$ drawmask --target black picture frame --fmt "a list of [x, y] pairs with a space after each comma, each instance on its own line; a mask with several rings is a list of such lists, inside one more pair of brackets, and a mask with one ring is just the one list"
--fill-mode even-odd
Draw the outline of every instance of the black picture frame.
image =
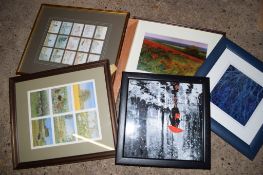
[[[190, 168], [203, 169], [210, 169], [211, 164], [210, 121], [210, 103], [209, 78], [201, 77], [189, 77], [170, 75], [165, 75], [127, 72], [123, 72], [122, 79], [119, 113], [118, 137], [116, 153], [116, 164], [125, 165], [153, 166], [158, 167]], [[179, 116], [180, 123], [176, 125], [175, 121], [172, 116]], [[182, 144], [189, 144], [186, 146], [182, 146]], [[177, 138], [178, 143], [174, 144]], [[177, 153], [174, 152], [177, 146]], [[171, 141], [168, 146], [167, 141]], [[173, 102], [169, 101], [173, 98]], [[173, 128], [174, 126], [180, 130]], [[174, 138], [172, 142], [170, 138]], [[173, 121], [175, 123], [169, 124]], [[193, 151], [191, 154], [189, 151]], [[187, 102], [187, 104], [182, 103]], [[196, 133], [199, 135], [194, 135]]]
[[[111, 158], [115, 156], [115, 148], [117, 137], [117, 131], [116, 112], [111, 83], [111, 76], [108, 59], [94, 62], [31, 74], [9, 78], [10, 119], [11, 123], [13, 169], [22, 169], [84, 161]], [[34, 116], [32, 111], [32, 93], [46, 91], [49, 97], [49, 111], [54, 111], [55, 105], [53, 98], [56, 90], [65, 87], [69, 88], [67, 97], [71, 96], [70, 102], [66, 102], [74, 108], [65, 113], [72, 113], [74, 126], [74, 132], [70, 134], [75, 141], [69, 140], [57, 141], [56, 137], [66, 137], [55, 135], [60, 132], [68, 137], [68, 123], [67, 114], [52, 112], [45, 116]], [[95, 102], [89, 107], [81, 107], [77, 110], [76, 106], [74, 85], [78, 85], [79, 93], [88, 83], [90, 86], [89, 94], [93, 94], [92, 100]], [[91, 138], [94, 136], [88, 136], [83, 133], [83, 127], [81, 124], [85, 115], [80, 115], [84, 108], [86, 108], [86, 116], [91, 116], [93, 121], [97, 127], [98, 139]], [[44, 131], [40, 129], [34, 129], [34, 121], [38, 122], [46, 119], [46, 121], [42, 121], [42, 127], [38, 124], [38, 128], [44, 128]], [[64, 132], [62, 132], [63, 124], [58, 124], [65, 119]], [[34, 142], [40, 139], [45, 136], [45, 141]], [[47, 120], [51, 121], [51, 127], [48, 127]], [[51, 142], [46, 141], [48, 137], [52, 137]], [[35, 131], [40, 134], [34, 136]], [[43, 102], [43, 97], [39, 101]], [[93, 110], [93, 114], [88, 112]]]

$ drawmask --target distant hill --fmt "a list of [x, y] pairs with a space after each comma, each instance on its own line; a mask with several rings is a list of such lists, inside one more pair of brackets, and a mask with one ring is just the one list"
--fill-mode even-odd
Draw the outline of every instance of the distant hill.
[[185, 47], [193, 46], [197, 47], [199, 50], [206, 53], [207, 52], [207, 48], [202, 48], [195, 45], [190, 45], [177, 42], [168, 41], [166, 40], [158, 39], [146, 36], [145, 37], [145, 38], [156, 42], [168, 45], [172, 45], [187, 48]]

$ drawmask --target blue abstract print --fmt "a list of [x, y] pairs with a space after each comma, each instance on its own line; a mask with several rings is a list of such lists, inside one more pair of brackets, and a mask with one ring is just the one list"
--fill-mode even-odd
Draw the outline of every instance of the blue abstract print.
[[258, 84], [247, 76], [231, 65], [230, 65], [213, 90], [211, 94], [211, 101], [229, 115], [241, 124], [245, 126], [247, 122], [263, 97], [263, 87]]

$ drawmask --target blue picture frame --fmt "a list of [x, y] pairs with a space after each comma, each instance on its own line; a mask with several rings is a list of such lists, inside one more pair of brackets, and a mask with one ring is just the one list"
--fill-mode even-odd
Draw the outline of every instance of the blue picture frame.
[[[212, 101], [213, 97], [213, 88], [217, 86], [218, 82], [223, 80], [224, 81], [222, 77], [226, 75], [226, 71], [222, 74], [220, 80], [217, 76], [217, 81], [211, 86], [213, 79], [216, 74], [213, 74], [212, 69], [217, 69], [218, 72], [223, 71], [227, 69], [231, 66], [242, 64], [247, 65], [243, 70], [250, 68], [249, 70], [241, 72], [245, 74], [250, 74], [250, 77], [253, 82], [255, 76], [251, 77], [254, 73], [262, 76], [261, 80], [258, 82], [262, 82], [263, 76], [263, 62], [262, 62], [240, 47], [228, 39], [223, 37], [211, 53], [204, 64], [200, 68], [197, 72], [195, 76], [205, 76], [210, 77], [210, 85], [211, 99], [210, 104], [214, 105]], [[231, 131], [224, 123], [220, 121], [219, 117], [214, 116], [220, 113], [213, 111], [213, 107], [211, 107], [211, 127], [212, 131], [218, 135], [235, 148], [244, 155], [251, 160], [253, 160], [260, 149], [263, 143], [263, 124], [255, 122], [251, 123], [253, 119], [251, 119], [250, 124], [258, 126], [252, 137], [250, 139], [249, 143], [245, 141], [237, 134]], [[222, 67], [225, 67], [220, 63], [227, 62], [233, 58], [226, 56], [226, 51], [239, 58], [238, 62], [229, 63], [228, 68], [224, 68], [218, 67], [219, 68], [214, 68], [218, 61]], [[242, 130], [242, 128], [246, 129], [243, 122], [243, 126], [237, 119], [236, 121]], [[227, 117], [230, 114], [225, 110], [219, 107], [218, 108], [223, 111], [222, 114], [226, 114]], [[232, 115], [230, 120], [234, 120]], [[262, 94], [260, 97], [262, 103]], [[258, 105], [254, 111], [259, 107], [258, 103]], [[262, 84], [259, 85], [263, 88]], [[263, 105], [260, 102], [260, 106]], [[253, 115], [254, 119], [255, 117], [254, 113]], [[223, 57], [228, 58], [224, 59]]]

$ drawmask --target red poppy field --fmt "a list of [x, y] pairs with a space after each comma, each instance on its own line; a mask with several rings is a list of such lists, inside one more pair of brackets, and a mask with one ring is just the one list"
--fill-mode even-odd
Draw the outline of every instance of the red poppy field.
[[139, 70], [156, 73], [165, 74], [187, 75], [190, 76], [195, 74], [198, 69], [202, 64], [205, 60], [206, 52], [197, 47], [193, 45], [181, 45], [174, 43], [169, 42], [165, 43], [163, 40], [144, 38], [144, 39], [137, 68]]

